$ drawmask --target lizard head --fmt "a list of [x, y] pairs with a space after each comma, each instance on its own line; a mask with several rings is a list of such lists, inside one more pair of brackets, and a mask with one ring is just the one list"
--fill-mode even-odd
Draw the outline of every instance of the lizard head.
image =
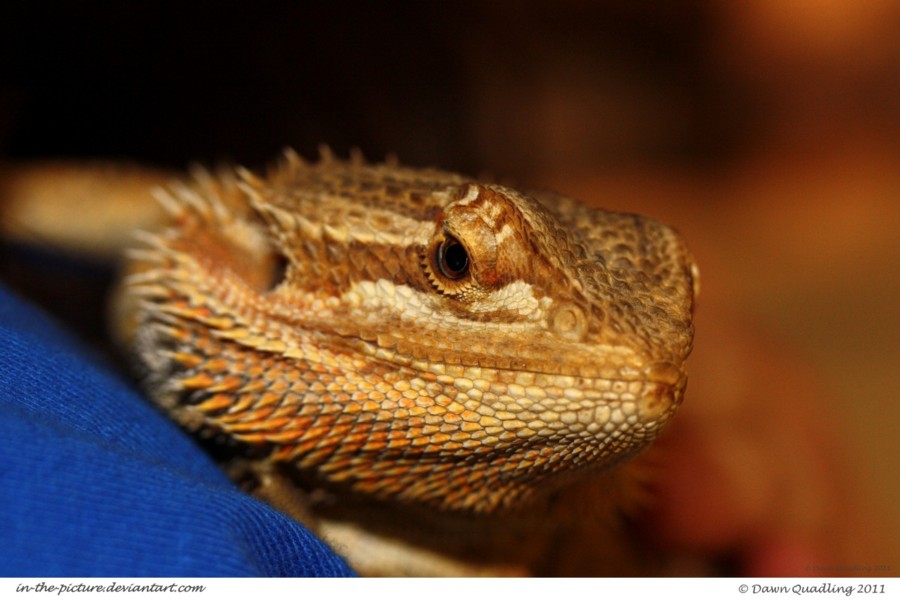
[[291, 157], [264, 179], [246, 174], [240, 187], [214, 180], [167, 199], [174, 225], [146, 239], [150, 249], [139, 252], [140, 273], [131, 279], [139, 323], [134, 343], [148, 376], [151, 394], [186, 426], [253, 446], [327, 487], [343, 487], [387, 501], [416, 502], [447, 509], [486, 511], [515, 506], [580, 474], [610, 466], [637, 453], [655, 439], [680, 404], [686, 382], [683, 365], [691, 347], [696, 268], [678, 235], [653, 219], [590, 209], [562, 196], [524, 193], [442, 172], [325, 159], [313, 166]]

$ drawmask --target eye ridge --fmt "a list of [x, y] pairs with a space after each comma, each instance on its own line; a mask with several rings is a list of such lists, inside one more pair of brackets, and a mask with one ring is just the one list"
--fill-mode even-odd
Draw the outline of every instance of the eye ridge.
[[469, 256], [464, 246], [459, 240], [452, 236], [447, 236], [437, 248], [436, 257], [437, 264], [442, 274], [449, 279], [454, 280], [459, 280], [466, 276], [469, 270]]

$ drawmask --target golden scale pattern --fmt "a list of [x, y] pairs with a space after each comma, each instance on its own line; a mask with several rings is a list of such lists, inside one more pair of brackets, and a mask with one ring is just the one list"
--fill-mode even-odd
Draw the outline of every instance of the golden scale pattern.
[[[159, 196], [171, 219], [167, 228], [141, 235], [142, 246], [131, 253], [131, 274], [125, 286], [126, 335], [140, 360], [150, 395], [186, 427], [207, 436], [230, 439], [276, 463], [288, 465], [324, 488], [444, 509], [485, 512], [514, 507], [585, 472], [614, 465], [652, 442], [680, 404], [686, 380], [682, 366], [691, 346], [696, 270], [678, 235], [652, 219], [589, 209], [567, 198], [546, 194], [527, 194], [440, 171], [403, 168], [392, 162], [372, 166], [358, 157], [342, 162], [326, 152], [319, 162], [309, 165], [291, 152], [265, 177], [249, 173], [197, 174], [195, 182]], [[450, 239], [463, 245], [467, 261], [462, 277], [447, 277], [437, 250]]]

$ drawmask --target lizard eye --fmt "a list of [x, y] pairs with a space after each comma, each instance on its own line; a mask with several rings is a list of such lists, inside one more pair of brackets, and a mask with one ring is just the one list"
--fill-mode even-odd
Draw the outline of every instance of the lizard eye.
[[454, 280], [458, 280], [464, 277], [468, 273], [469, 267], [469, 256], [464, 246], [455, 237], [447, 236], [437, 248], [435, 258], [438, 266], [442, 274], [449, 279]]

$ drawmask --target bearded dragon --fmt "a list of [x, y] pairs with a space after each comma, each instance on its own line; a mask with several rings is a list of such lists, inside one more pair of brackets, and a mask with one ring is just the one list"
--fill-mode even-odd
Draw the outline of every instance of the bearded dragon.
[[[141, 212], [136, 221], [158, 223], [137, 233], [114, 304], [114, 329], [148, 397], [185, 429], [231, 457], [227, 466], [234, 478], [317, 531], [365, 575], [637, 574], [642, 560], [617, 514], [634, 502], [637, 475], [628, 462], [656, 439], [681, 403], [686, 384], [684, 362], [691, 350], [698, 271], [682, 240], [672, 229], [648, 217], [592, 209], [559, 194], [521, 191], [438, 170], [405, 168], [394, 161], [371, 165], [356, 154], [345, 162], [325, 151], [318, 162], [310, 164], [291, 152], [262, 176], [240, 168], [214, 175], [199, 170], [192, 180], [155, 192], [163, 217]], [[7, 201], [6, 233], [42, 230], [43, 241], [53, 236]]]

